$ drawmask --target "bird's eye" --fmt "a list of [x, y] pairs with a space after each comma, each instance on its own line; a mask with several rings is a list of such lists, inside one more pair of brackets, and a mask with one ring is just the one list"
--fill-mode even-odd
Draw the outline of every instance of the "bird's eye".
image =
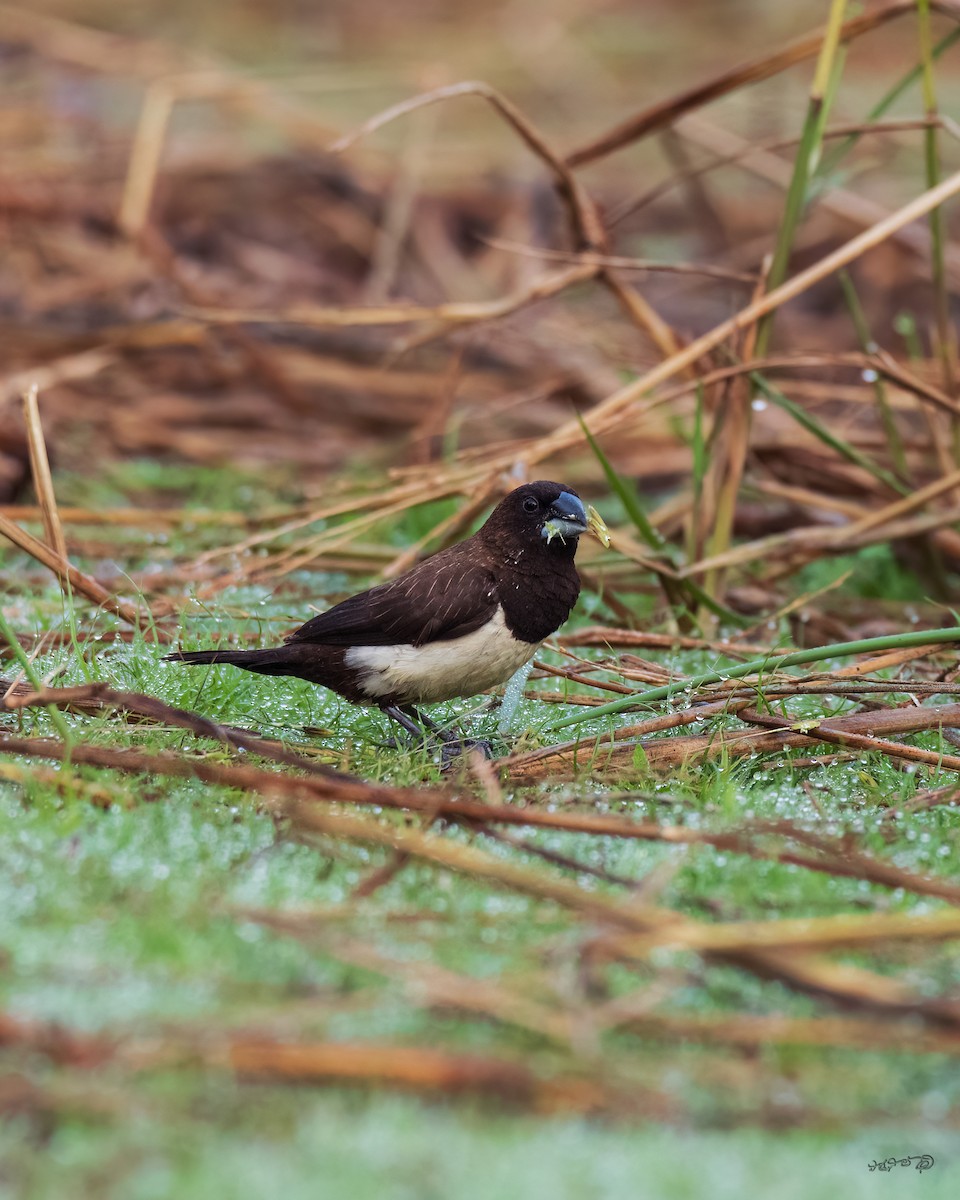
[[532, 496], [528, 496], [523, 501], [523, 509], [528, 512], [533, 512], [539, 510], [540, 505], [537, 499]]

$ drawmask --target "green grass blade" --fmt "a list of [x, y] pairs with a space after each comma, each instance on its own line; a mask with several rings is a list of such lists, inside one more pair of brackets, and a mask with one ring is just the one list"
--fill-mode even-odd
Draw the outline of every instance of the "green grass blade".
[[750, 373], [754, 384], [769, 401], [786, 412], [819, 440], [849, 461], [867, 471], [875, 478], [900, 495], [908, 495], [910, 489], [888, 471], [843, 439], [834, 434], [803, 408], [773, 386], [758, 373]]
[[616, 471], [605, 454], [579, 412], [578, 418], [585, 437], [592, 451], [600, 464], [611, 490], [620, 500], [629, 518], [647, 544], [658, 553], [669, 553], [671, 548], [668, 543], [649, 521], [635, 492]]
[[[43, 683], [37, 674], [32, 663], [20, 644], [18, 639], [0, 608], [0, 633], [11, 649], [18, 664], [33, 687], [38, 692], [43, 690]], [[53, 705], [47, 705], [47, 710], [53, 724], [68, 749], [73, 743], [73, 738], [68, 725], [61, 712]]]
[[[809, 179], [820, 154], [823, 130], [840, 77], [837, 66], [842, 60], [841, 32], [847, 0], [833, 0], [811, 88], [807, 110], [795, 159], [767, 282], [767, 291], [773, 291], [785, 281], [795, 235], [807, 200]], [[755, 351], [758, 358], [765, 355], [771, 333], [773, 314], [768, 314], [758, 325]]]
[[960, 626], [930, 630], [913, 630], [905, 633], [832, 644], [775, 657], [768, 655], [721, 670], [707, 672], [616, 700], [564, 719], [549, 726], [552, 731], [621, 712], [637, 705], [652, 704], [668, 699], [681, 692], [690, 691], [705, 685], [745, 677], [771, 668], [778, 669], [831, 659], [912, 647], [960, 642]]
[[[612, 491], [621, 501], [630, 519], [646, 542], [657, 552], [663, 555], [673, 564], [675, 560], [673, 549], [649, 521], [633, 489], [615, 470], [584, 421], [582, 415], [577, 414], [586, 439], [602, 468]], [[730, 610], [708, 595], [700, 585], [690, 578], [678, 582], [684, 594], [690, 598], [690, 606], [702, 605], [722, 619], [740, 626], [750, 625], [754, 621]]]
[[[951, 318], [949, 288], [946, 274], [944, 229], [942, 208], [938, 206], [930, 211], [928, 218], [931, 241], [931, 260], [938, 347], [943, 375], [944, 387], [948, 394], [955, 393], [954, 355], [956, 344]], [[924, 110], [928, 118], [938, 118], [938, 108], [933, 63], [929, 0], [917, 0], [917, 4]], [[931, 124], [924, 132], [924, 158], [926, 185], [927, 189], [937, 186], [941, 178], [938, 126]], [[951, 424], [953, 457], [955, 462], [960, 462], [960, 423], [955, 416]]]
[[[898, 476], [905, 482], [909, 482], [910, 476], [904, 448], [887, 395], [886, 382], [877, 372], [873, 384], [874, 394], [893, 463]], [[837, 275], [861, 348], [867, 353], [874, 353], [876, 346], [856, 288], [848, 271], [842, 270]]]

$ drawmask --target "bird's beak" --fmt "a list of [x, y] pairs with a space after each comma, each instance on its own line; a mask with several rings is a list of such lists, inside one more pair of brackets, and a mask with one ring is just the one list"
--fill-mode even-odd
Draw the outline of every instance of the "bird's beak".
[[590, 530], [588, 514], [581, 500], [569, 492], [562, 492], [550, 507], [540, 535], [550, 543], [557, 536], [563, 541], [569, 538], [576, 538]]

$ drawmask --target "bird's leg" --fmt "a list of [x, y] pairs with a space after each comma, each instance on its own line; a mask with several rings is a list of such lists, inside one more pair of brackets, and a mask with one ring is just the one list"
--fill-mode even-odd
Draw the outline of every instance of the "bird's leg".
[[487, 758], [493, 758], [492, 747], [486, 741], [461, 738], [451, 730], [445, 729], [411, 705], [384, 705], [382, 710], [416, 738], [420, 745], [428, 746], [432, 740], [441, 743], [441, 764], [445, 770], [454, 760], [472, 749], [478, 750]]
[[412, 706], [400, 706], [402, 711], [412, 719], [418, 722], [441, 742], [441, 767], [445, 770], [451, 766], [455, 760], [471, 750], [476, 750], [489, 760], [495, 757], [492, 746], [486, 740], [465, 738], [441, 726]]
[[443, 742], [455, 740], [456, 736], [452, 731], [445, 729], [412, 705], [396, 706], [398, 712], [406, 715], [408, 719], [417, 723], [421, 730], [427, 730], [439, 740]]
[[381, 710], [398, 723], [413, 736], [419, 746], [429, 746], [433, 740], [445, 745], [457, 740], [455, 734], [442, 728], [411, 705], [384, 705]]
[[396, 721], [422, 745], [428, 741], [425, 731], [427, 724], [418, 712], [410, 706], [382, 705], [382, 711], [391, 718]]

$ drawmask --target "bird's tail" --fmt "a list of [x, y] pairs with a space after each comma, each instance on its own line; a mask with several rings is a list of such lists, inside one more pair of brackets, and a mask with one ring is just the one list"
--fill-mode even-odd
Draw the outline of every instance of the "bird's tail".
[[165, 657], [163, 661], [172, 661], [190, 665], [214, 664], [223, 663], [256, 673], [270, 675], [286, 675], [291, 673], [292, 659], [289, 646], [281, 646], [259, 650], [236, 650], [178, 651]]

